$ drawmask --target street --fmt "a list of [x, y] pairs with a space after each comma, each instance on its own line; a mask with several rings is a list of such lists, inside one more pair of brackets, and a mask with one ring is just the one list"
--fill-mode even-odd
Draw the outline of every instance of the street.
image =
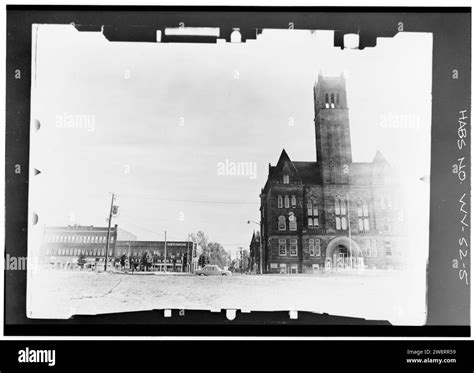
[[414, 274], [396, 272], [319, 274], [315, 275], [240, 275], [205, 277], [188, 274], [163, 274], [143, 273], [139, 274], [103, 273], [80, 271], [39, 271], [31, 274], [28, 297], [33, 307], [29, 307], [29, 317], [66, 318], [76, 314], [95, 314], [158, 309], [183, 309], [206, 310], [237, 309], [247, 311], [295, 310], [371, 319], [388, 320], [395, 324], [414, 325], [424, 324], [424, 289], [418, 289], [412, 284], [420, 283], [420, 279], [414, 280]]

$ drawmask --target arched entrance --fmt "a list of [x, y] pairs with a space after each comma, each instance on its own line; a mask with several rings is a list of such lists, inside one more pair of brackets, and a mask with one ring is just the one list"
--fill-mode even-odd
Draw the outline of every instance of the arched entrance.
[[337, 269], [350, 268], [359, 268], [362, 262], [362, 252], [358, 244], [353, 240], [346, 237], [337, 237], [330, 241], [326, 249], [325, 261], [325, 265], [326, 269], [339, 268]]

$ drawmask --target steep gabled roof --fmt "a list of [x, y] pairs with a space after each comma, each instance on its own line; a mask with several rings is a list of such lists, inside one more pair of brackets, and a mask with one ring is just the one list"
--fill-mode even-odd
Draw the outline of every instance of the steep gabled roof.
[[372, 162], [375, 163], [387, 163], [385, 164], [390, 165], [389, 163], [383, 155], [379, 150], [377, 150], [373, 160]]
[[279, 169], [285, 162], [289, 164], [292, 169], [298, 174], [298, 171], [294, 164], [291, 160], [284, 148], [283, 149], [279, 159], [275, 167], [275, 168]]
[[318, 185], [322, 183], [319, 164], [317, 162], [295, 161], [293, 163], [297, 169], [299, 174], [301, 177], [304, 184], [312, 184]]

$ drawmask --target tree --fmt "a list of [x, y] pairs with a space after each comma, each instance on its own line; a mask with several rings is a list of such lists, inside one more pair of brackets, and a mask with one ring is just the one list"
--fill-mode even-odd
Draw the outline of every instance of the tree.
[[124, 268], [126, 264], [126, 261], [127, 257], [125, 254], [121, 256], [120, 260], [120, 264], [122, 268]]
[[188, 256], [186, 252], [185, 252], [182, 257], [182, 264], [183, 272], [187, 270], [188, 260]]
[[78, 265], [82, 270], [83, 268], [87, 261], [86, 262], [86, 258], [84, 254], [81, 254], [78, 259], [77, 262]]
[[209, 264], [209, 260], [207, 256], [205, 254], [201, 254], [198, 260], [198, 264], [200, 267], [204, 267], [205, 265]]
[[230, 265], [230, 256], [228, 252], [226, 252], [223, 246], [217, 242], [212, 242], [208, 240], [208, 236], [202, 231], [199, 231], [195, 234], [191, 234], [192, 241], [196, 244], [202, 249], [202, 253], [198, 259], [198, 265], [203, 267], [207, 264], [217, 265], [222, 268]]

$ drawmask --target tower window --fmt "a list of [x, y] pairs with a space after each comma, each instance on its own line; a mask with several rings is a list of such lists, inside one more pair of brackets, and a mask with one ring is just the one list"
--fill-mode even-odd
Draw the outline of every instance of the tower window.
[[289, 184], [289, 176], [290, 175], [286, 174], [284, 175], [283, 176], [283, 183], [285, 184]]
[[335, 211], [336, 229], [339, 230], [347, 230], [347, 216], [346, 201], [342, 198], [336, 198], [335, 201]]
[[283, 231], [287, 230], [286, 229], [286, 218], [283, 216], [279, 216], [278, 221], [278, 230]]

